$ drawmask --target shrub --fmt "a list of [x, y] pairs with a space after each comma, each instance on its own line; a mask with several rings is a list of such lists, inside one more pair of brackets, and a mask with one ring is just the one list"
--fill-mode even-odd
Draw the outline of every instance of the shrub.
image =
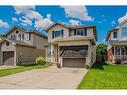
[[120, 58], [116, 58], [114, 59], [115, 63], [116, 64], [121, 64], [121, 59]]
[[90, 68], [89, 65], [85, 64], [85, 68], [88, 69]]
[[45, 58], [40, 56], [41, 57], [36, 58], [36, 64], [41, 65], [45, 65], [46, 63]]

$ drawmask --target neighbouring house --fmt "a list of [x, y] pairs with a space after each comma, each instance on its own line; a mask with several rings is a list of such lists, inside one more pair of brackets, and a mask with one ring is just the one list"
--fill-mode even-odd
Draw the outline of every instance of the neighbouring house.
[[47, 48], [46, 56], [46, 60], [53, 63], [58, 63], [62, 66], [60, 67], [85, 67], [83, 66], [87, 65], [91, 67], [92, 65], [96, 60], [96, 43], [97, 39], [96, 26], [74, 26], [70, 27], [60, 23], [54, 23], [49, 27], [44, 30], [48, 32], [48, 44], [49, 44]]
[[127, 63], [127, 20], [122, 20], [124, 21], [119, 22], [119, 26], [114, 29], [110, 30], [107, 35], [106, 40], [108, 43], [107, 54], [108, 52], [108, 59], [111, 63], [115, 63], [117, 61], [115, 60], [120, 60], [122, 64], [123, 63]]
[[13, 27], [6, 33], [2, 36], [1, 35], [0, 46], [1, 51], [0, 54], [1, 63], [0, 65], [5, 65], [14, 66], [24, 64], [31, 64], [35, 63], [35, 59], [40, 56], [45, 56], [45, 47], [44, 47], [47, 43], [47, 36], [46, 36], [41, 33], [34, 30], [27, 30], [23, 28], [18, 26], [15, 26]]

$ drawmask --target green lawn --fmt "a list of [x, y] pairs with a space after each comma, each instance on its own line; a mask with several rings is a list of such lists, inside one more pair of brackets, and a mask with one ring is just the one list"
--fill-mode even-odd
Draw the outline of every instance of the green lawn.
[[21, 72], [30, 70], [35, 69], [40, 69], [49, 67], [49, 65], [38, 65], [34, 64], [36, 65], [31, 65], [21, 66], [14, 68], [10, 69], [6, 69], [0, 70], [0, 77], [13, 74]]
[[127, 66], [121, 66], [115, 65], [115, 66], [110, 64], [104, 63], [96, 63], [96, 65], [95, 63], [91, 69], [90, 69], [86, 75], [82, 80], [78, 87], [78, 89], [127, 89]]

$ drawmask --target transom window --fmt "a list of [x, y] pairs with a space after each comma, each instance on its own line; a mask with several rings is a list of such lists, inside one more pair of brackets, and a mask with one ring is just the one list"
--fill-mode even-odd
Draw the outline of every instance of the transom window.
[[122, 30], [122, 37], [127, 37], [127, 27], [123, 27]]

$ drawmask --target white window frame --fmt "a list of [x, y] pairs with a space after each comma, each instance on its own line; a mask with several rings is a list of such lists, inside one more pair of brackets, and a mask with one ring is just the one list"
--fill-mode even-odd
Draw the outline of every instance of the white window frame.
[[[87, 36], [87, 35], [85, 35], [85, 29], [76, 29], [76, 36]], [[82, 31], [83, 32], [83, 35], [78, 35], [79, 30], [81, 32]], [[86, 31], [86, 32], [88, 32]], [[86, 34], [87, 34], [87, 33]]]
[[25, 33], [24, 36], [24, 40], [27, 41], [29, 40], [30, 34], [29, 33]]
[[[54, 38], [62, 38], [60, 37], [64, 36], [64, 30], [63, 29], [60, 30], [55, 30], [54, 33]], [[57, 37], [55, 33], [57, 32], [60, 32], [60, 35], [58, 36]], [[63, 30], [63, 34], [62, 36], [62, 31]]]
[[[121, 31], [122, 30], [121, 36], [123, 37], [127, 37], [127, 27], [122, 27]], [[124, 29], [126, 30], [123, 30]], [[125, 34], [126, 34], [126, 35], [125, 36]]]

